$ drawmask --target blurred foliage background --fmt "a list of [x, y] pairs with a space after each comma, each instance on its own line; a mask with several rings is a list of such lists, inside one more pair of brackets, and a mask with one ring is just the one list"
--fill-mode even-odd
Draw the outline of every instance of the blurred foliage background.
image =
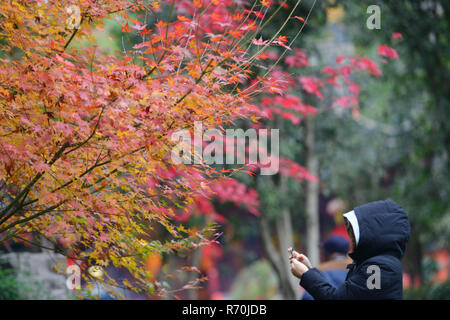
[[[390, 198], [401, 203], [409, 215], [412, 228], [412, 233], [404, 263], [405, 281], [405, 299], [449, 299], [449, 248], [450, 230], [449, 205], [450, 191], [449, 166], [450, 127], [448, 123], [449, 101], [450, 5], [449, 1], [322, 1], [316, 2], [307, 25], [294, 46], [304, 49], [314, 57], [311, 70], [349, 51], [361, 55], [372, 55], [380, 44], [394, 45], [400, 56], [399, 60], [383, 67], [382, 78], [367, 78], [357, 83], [361, 86], [360, 104], [361, 116], [357, 122], [349, 112], [324, 112], [315, 117], [316, 151], [319, 161], [320, 193], [319, 197], [320, 237], [322, 242], [339, 221], [330, 217], [326, 211], [327, 204], [334, 198], [344, 200], [347, 209], [369, 201]], [[291, 211], [295, 245], [299, 248], [305, 248], [306, 219], [305, 214], [305, 186], [289, 181], [286, 188], [275, 188], [269, 182], [256, 185], [262, 202], [262, 213], [275, 223], [284, 207]], [[305, 164], [304, 127], [299, 128], [288, 123], [282, 129], [280, 153]], [[370, 30], [365, 25], [370, 15], [366, 9], [371, 5], [378, 5], [381, 10], [381, 28]], [[314, 1], [304, 1], [296, 14], [305, 18]], [[292, 38], [298, 30], [297, 22], [293, 20], [286, 30], [288, 37]], [[249, 231], [256, 225], [242, 224], [238, 226]], [[398, 40], [392, 38], [392, 33], [402, 33], [402, 38]], [[264, 34], [268, 37], [274, 30], [266, 29]]]

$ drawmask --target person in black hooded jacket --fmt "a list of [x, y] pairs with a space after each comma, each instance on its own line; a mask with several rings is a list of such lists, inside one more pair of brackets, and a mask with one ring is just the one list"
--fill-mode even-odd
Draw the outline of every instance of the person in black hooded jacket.
[[405, 252], [406, 246], [410, 236], [410, 226], [407, 214], [401, 206], [392, 200], [385, 200], [368, 203], [358, 207], [344, 215], [348, 232], [353, 244], [353, 251], [349, 254], [354, 262], [346, 267], [349, 269], [345, 282], [337, 288], [331, 285], [317, 269], [312, 267], [307, 257], [294, 251], [290, 259], [291, 263], [291, 272], [300, 279], [300, 285], [317, 300], [326, 299], [345, 299], [349, 300], [358, 299], [402, 299], [403, 294], [402, 277], [402, 265], [401, 260]]

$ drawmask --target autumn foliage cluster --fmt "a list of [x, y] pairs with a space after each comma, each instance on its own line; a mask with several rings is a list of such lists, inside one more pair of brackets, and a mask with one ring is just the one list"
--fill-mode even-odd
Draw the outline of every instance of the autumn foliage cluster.
[[[235, 119], [248, 116], [248, 96], [232, 89], [250, 78], [249, 64], [256, 58], [246, 53], [246, 35], [257, 32], [255, 10], [249, 10], [244, 2], [222, 1], [128, 1], [124, 0], [98, 1], [63, 1], [25, 0], [2, 2], [0, 21], [1, 52], [0, 71], [0, 178], [2, 186], [0, 220], [0, 233], [3, 241], [17, 239], [30, 242], [30, 234], [37, 234], [51, 241], [67, 256], [96, 265], [126, 267], [138, 281], [136, 287], [147, 289], [155, 287], [146, 285], [151, 277], [143, 266], [143, 257], [201, 245], [208, 241], [203, 231], [174, 225], [170, 219], [182, 213], [200, 195], [211, 193], [210, 184], [221, 178], [212, 176], [205, 166], [171, 165], [169, 156], [172, 143], [169, 138], [172, 131], [191, 127], [194, 121], [201, 121], [211, 127], [219, 127]], [[102, 51], [95, 44], [93, 32], [103, 28], [103, 19], [112, 17], [120, 24], [122, 33], [138, 35], [141, 42], [119, 53]], [[172, 236], [165, 242], [153, 240], [150, 233], [155, 224], [163, 225]], [[134, 17], [144, 13], [154, 15], [154, 25], [148, 26]], [[77, 39], [87, 39], [90, 45], [75, 45]], [[271, 5], [256, 2], [252, 8]], [[161, 18], [163, 12], [168, 13], [166, 20]]]

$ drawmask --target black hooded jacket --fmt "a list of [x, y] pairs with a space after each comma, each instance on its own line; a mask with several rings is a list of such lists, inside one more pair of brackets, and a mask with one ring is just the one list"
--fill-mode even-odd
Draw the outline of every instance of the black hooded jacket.
[[326, 299], [402, 299], [402, 269], [401, 258], [403, 257], [410, 234], [410, 224], [406, 213], [400, 205], [390, 200], [373, 202], [357, 207], [354, 210], [358, 222], [360, 234], [358, 244], [350, 256], [354, 263], [347, 266], [349, 270], [345, 282], [337, 288], [333, 287], [321, 274], [315, 267], [302, 274], [300, 285], [307, 290], [316, 300]]

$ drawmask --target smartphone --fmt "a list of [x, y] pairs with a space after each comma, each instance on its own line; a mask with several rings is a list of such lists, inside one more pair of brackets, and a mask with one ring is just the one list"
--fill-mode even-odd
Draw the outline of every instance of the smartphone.
[[293, 257], [293, 247], [291, 247], [287, 250], [290, 252], [290, 257]]

